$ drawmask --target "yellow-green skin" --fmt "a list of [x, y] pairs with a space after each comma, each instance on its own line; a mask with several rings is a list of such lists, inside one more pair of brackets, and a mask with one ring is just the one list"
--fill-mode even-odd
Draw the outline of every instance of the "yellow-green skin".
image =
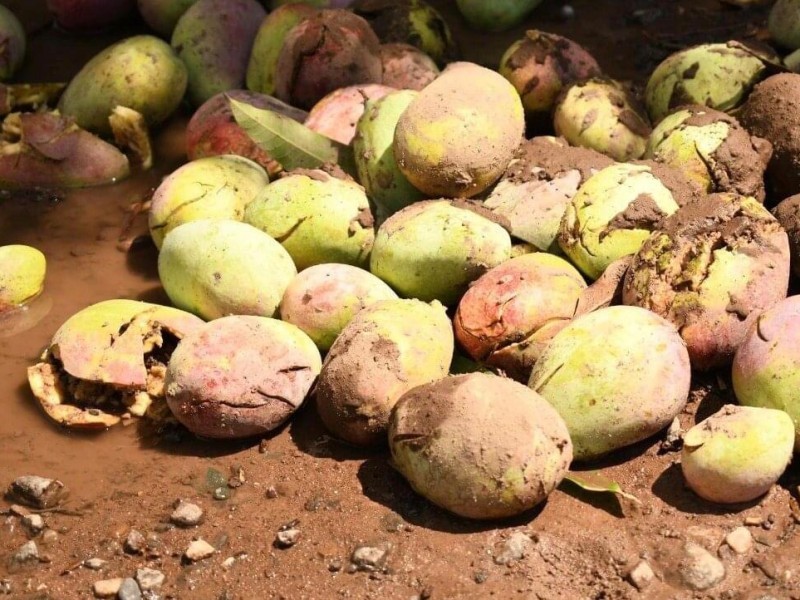
[[453, 356], [454, 344], [452, 325], [440, 303], [427, 304], [416, 300], [382, 300], [363, 309], [349, 322], [331, 348], [324, 362], [317, 386], [317, 407], [324, 425], [337, 436], [351, 443], [365, 446], [385, 443], [390, 412], [399, 398], [410, 389], [446, 376]]
[[645, 101], [649, 115], [654, 123], [658, 122], [673, 109], [686, 104], [698, 104], [726, 112], [740, 105], [754, 85], [767, 74], [764, 60], [730, 42], [701, 45], [674, 53], [662, 62], [651, 75], [645, 90]]
[[800, 373], [800, 338], [796, 335], [800, 324], [800, 296], [790, 296], [762, 313], [748, 331], [734, 358], [732, 370], [732, 382], [737, 399], [742, 405], [783, 410], [793, 420], [796, 436], [794, 444], [796, 451], [800, 451]]
[[367, 101], [364, 113], [358, 122], [355, 136], [352, 143], [359, 180], [376, 207], [376, 218], [379, 224], [396, 212], [416, 201], [422, 200], [425, 196], [411, 184], [399, 168], [394, 155], [393, 146], [395, 129], [400, 117], [409, 105], [418, 95], [417, 91], [404, 90], [391, 93], [379, 99]]
[[457, 0], [457, 4], [461, 13], [471, 26], [482, 31], [491, 32], [499, 32], [504, 31], [522, 22], [529, 13], [540, 4], [543, 0]]
[[712, 191], [714, 183], [709, 172], [708, 164], [715, 162], [713, 155], [729, 134], [730, 128], [727, 123], [719, 121], [700, 127], [682, 125], [686, 120], [692, 117], [692, 112], [687, 110], [679, 110], [667, 116], [655, 127], [648, 140], [645, 156], [670, 165], [680, 169], [687, 178], [697, 184], [700, 189]]
[[460, 516], [476, 519], [497, 519], [517, 515], [538, 505], [556, 488], [566, 474], [572, 458], [572, 447], [565, 423], [544, 399], [523, 385], [492, 374], [474, 373], [440, 380], [411, 390], [401, 398], [391, 416], [389, 434], [393, 463], [416, 491], [435, 504]]
[[429, 196], [451, 198], [475, 196], [486, 189], [502, 175], [522, 141], [525, 124], [524, 111], [520, 97], [513, 85], [498, 73], [471, 63], [455, 63], [421, 91], [400, 117], [395, 133], [394, 152], [399, 168], [413, 186]]
[[756, 499], [766, 493], [784, 472], [791, 459], [795, 436], [795, 429], [792, 420], [785, 412], [773, 409], [728, 405], [718, 412], [687, 431], [683, 439], [681, 466], [686, 483], [699, 496], [712, 502], [727, 504], [746, 502]]
[[32, 300], [42, 292], [46, 273], [46, 260], [44, 254], [36, 248], [24, 245], [8, 245], [0, 247], [0, 314], [20, 306]]
[[166, 235], [176, 227], [187, 222], [205, 219], [221, 219], [242, 220], [246, 206], [269, 184], [268, 174], [260, 165], [243, 157], [232, 155], [223, 155], [198, 159], [184, 165], [165, 178], [154, 193], [149, 214], [148, 223], [151, 236], [156, 246], [160, 249]]
[[334, 262], [366, 267], [375, 236], [368, 199], [362, 187], [355, 183], [332, 177], [321, 171], [296, 171], [268, 185], [246, 208], [244, 218], [245, 222], [265, 232], [281, 243], [288, 252], [299, 270], [318, 264]]
[[420, 0], [410, 0], [410, 8], [408, 13], [410, 24], [410, 30], [414, 34], [407, 40], [399, 40], [413, 44], [424, 52], [440, 65], [446, 62], [453, 52], [454, 43], [449, 29], [446, 22], [438, 11], [428, 4]]
[[294, 278], [284, 294], [280, 308], [281, 320], [294, 324], [308, 335], [321, 351], [327, 351], [344, 328], [360, 310], [381, 300], [396, 299], [397, 295], [388, 285], [367, 271], [350, 265], [340, 264], [320, 264], [305, 269]]
[[389, 284], [400, 296], [428, 301], [437, 300], [448, 306], [454, 306], [467, 289], [468, 285], [493, 267], [509, 259], [511, 252], [511, 240], [509, 234], [499, 225], [468, 209], [455, 206], [449, 201], [435, 200], [416, 203], [396, 213], [380, 226], [376, 234], [370, 264], [371, 272]]
[[777, 0], [770, 11], [767, 24], [769, 32], [773, 40], [783, 47], [793, 50], [800, 48], [800, 1], [796, 0]]
[[613, 219], [623, 214], [644, 197], [648, 197], [662, 218], [675, 212], [679, 207], [671, 193], [651, 171], [648, 167], [641, 165], [615, 164], [601, 170], [586, 181], [567, 205], [559, 230], [558, 241], [561, 248], [574, 264], [589, 278], [597, 279], [612, 262], [627, 255], [635, 254], [650, 235], [659, 218], [657, 214], [651, 215], [653, 220], [613, 228]]
[[674, 326], [664, 319], [645, 309], [627, 306], [612, 306], [579, 317], [554, 336], [534, 366], [528, 385], [550, 402], [567, 424], [574, 447], [575, 460], [586, 461], [598, 458], [612, 451], [645, 439], [670, 424], [685, 406], [689, 392], [691, 371], [687, 349]]
[[305, 19], [318, 13], [313, 7], [303, 4], [286, 4], [275, 9], [264, 19], [256, 35], [251, 52], [246, 74], [246, 85], [248, 90], [274, 96], [276, 88], [275, 76], [278, 58], [285, 38], [291, 29]]
[[176, 110], [184, 95], [187, 84], [187, 72], [185, 66], [167, 43], [153, 36], [141, 35], [123, 40], [107, 48], [90, 60], [72, 80], [64, 92], [59, 103], [59, 109], [63, 115], [74, 118], [78, 125], [93, 132], [107, 135], [111, 133], [108, 119], [115, 106], [125, 106], [141, 113], [150, 127], [160, 124]]
[[561, 93], [555, 104], [553, 116], [554, 127], [557, 134], [564, 137], [571, 145], [590, 148], [621, 162], [640, 158], [644, 154], [648, 137], [650, 133], [650, 126], [645, 116], [639, 113], [622, 85], [615, 81], [604, 79], [593, 79], [574, 84]]
[[254, 227], [237, 221], [223, 220], [199, 220], [180, 225], [167, 235], [162, 246], [158, 261], [159, 276], [166, 292], [175, 306], [209, 320], [232, 314], [239, 314], [272, 317], [276, 312], [283, 294], [297, 271], [289, 255], [282, 246], [268, 235]]

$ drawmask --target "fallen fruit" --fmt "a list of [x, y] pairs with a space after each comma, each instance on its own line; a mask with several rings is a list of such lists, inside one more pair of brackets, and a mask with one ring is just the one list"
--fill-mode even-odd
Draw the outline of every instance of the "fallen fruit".
[[652, 312], [637, 307], [613, 306], [586, 314], [574, 320], [554, 336], [534, 366], [528, 385], [547, 400], [558, 412], [565, 421], [573, 443], [575, 460], [583, 461], [596, 459], [612, 451], [643, 440], [668, 426], [684, 407], [689, 393], [691, 372], [686, 346], [672, 324]]
[[383, 70], [383, 84], [399, 90], [406, 89], [418, 91], [422, 89], [435, 79], [441, 73], [432, 58], [417, 48], [408, 44], [400, 43], [381, 44], [379, 51]]
[[168, 39], [170, 38], [179, 19], [197, 0], [137, 0], [138, 9], [145, 22], [157, 33], [163, 37]]
[[718, 412], [696, 425], [684, 434], [681, 467], [686, 483], [699, 496], [712, 502], [730, 504], [751, 501], [766, 493], [784, 472], [791, 459], [795, 436], [795, 430], [792, 421], [785, 412], [778, 410], [727, 405]]
[[46, 259], [43, 253], [37, 249], [30, 246], [16, 244], [0, 246], [0, 314], [12, 310], [29, 302], [38, 296], [43, 290], [46, 271]]
[[356, 133], [356, 124], [364, 112], [366, 103], [370, 100], [377, 100], [396, 90], [381, 84], [365, 84], [339, 88], [328, 94], [312, 107], [304, 123], [308, 128], [345, 145], [349, 145]]
[[791, 50], [800, 49], [800, 2], [797, 0], [777, 0], [770, 10], [767, 25], [770, 35], [777, 44]]
[[507, 30], [523, 21], [533, 9], [540, 4], [543, 0], [495, 0], [488, 2], [481, 0], [456, 0], [460, 12], [471, 26], [482, 31], [491, 32], [499, 32]]
[[785, 231], [787, 232], [789, 243], [791, 256], [790, 260], [791, 264], [791, 269], [795, 276], [800, 276], [800, 195], [795, 195], [787, 198], [780, 202], [772, 212]]
[[23, 62], [26, 52], [27, 40], [24, 28], [14, 13], [5, 6], [0, 5], [0, 46], [4, 49], [0, 57], [0, 81], [7, 80], [15, 74]]
[[389, 443], [394, 464], [417, 492], [435, 504], [460, 516], [476, 519], [498, 519], [520, 514], [543, 502], [563, 479], [572, 460], [572, 443], [564, 421], [542, 397], [523, 385], [491, 374], [474, 373], [450, 377], [417, 387], [403, 395], [392, 412], [389, 427]]
[[108, 27], [125, 19], [133, 9], [134, 0], [47, 0], [47, 8], [54, 14], [57, 24], [63, 29], [73, 31], [95, 31]]

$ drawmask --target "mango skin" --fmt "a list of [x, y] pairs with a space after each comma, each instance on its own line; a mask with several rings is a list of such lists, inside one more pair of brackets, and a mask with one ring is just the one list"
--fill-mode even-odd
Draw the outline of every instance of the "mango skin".
[[783, 300], [761, 314], [748, 330], [744, 340], [735, 354], [732, 369], [733, 388], [737, 399], [742, 405], [782, 410], [792, 418], [796, 432], [794, 446], [796, 451], [800, 451], [800, 399], [796, 391], [800, 388], [800, 340], [796, 334], [800, 321], [800, 296], [792, 296]]
[[572, 459], [572, 447], [566, 425], [558, 414], [542, 397], [523, 385], [493, 374], [474, 373], [442, 379], [413, 389], [402, 396], [392, 412], [389, 428], [389, 442], [394, 464], [416, 491], [435, 504], [457, 515], [474, 519], [498, 519], [517, 515], [538, 505], [556, 488], [566, 474]]
[[299, 270], [318, 264], [336, 262], [358, 266], [367, 266], [374, 238], [373, 221], [368, 200], [363, 188], [354, 182], [339, 179], [319, 170], [295, 170], [267, 186], [246, 208], [244, 218], [245, 222], [265, 232], [280, 242], [290, 255]]
[[171, 44], [186, 67], [188, 76], [187, 97], [195, 106], [199, 106], [218, 93], [243, 87], [246, 70], [256, 33], [267, 12], [256, 0], [199, 0], [182, 15], [172, 35]]
[[471, 63], [453, 63], [440, 76], [420, 92], [400, 117], [395, 131], [394, 154], [401, 171], [416, 188], [431, 197], [472, 197], [484, 191], [502, 175], [522, 141], [525, 124], [522, 102], [514, 87], [498, 73]]
[[448, 306], [454, 306], [466, 290], [469, 284], [490, 269], [510, 258], [511, 242], [509, 234], [499, 225], [467, 208], [460, 208], [455, 201], [433, 200], [415, 203], [396, 213], [380, 226], [376, 234], [370, 262], [370, 271], [389, 284], [402, 297], [416, 298], [426, 301], [437, 300]]
[[363, 114], [356, 126], [353, 148], [359, 180], [376, 207], [376, 219], [379, 224], [396, 212], [409, 205], [425, 198], [424, 194], [415, 188], [400, 170], [393, 152], [394, 133], [399, 119], [408, 106], [418, 96], [417, 91], [403, 90], [391, 93], [377, 100], [368, 100]]
[[23, 305], [37, 297], [43, 290], [46, 271], [46, 259], [43, 253], [28, 245], [10, 245], [0, 246], [0, 314]]
[[14, 13], [4, 6], [0, 4], [0, 41], [3, 47], [3, 51], [0, 57], [0, 82], [10, 78], [17, 72], [23, 61], [26, 53], [27, 41], [25, 31], [21, 23]]
[[176, 227], [186, 222], [204, 219], [223, 219], [242, 220], [246, 206], [268, 185], [269, 179], [266, 173], [259, 165], [243, 157], [232, 155], [224, 155], [200, 159], [185, 164], [162, 181], [153, 196], [148, 216], [149, 229], [155, 245], [160, 249], [166, 235]]
[[493, 0], [489, 2], [482, 0], [457, 0], [457, 4], [461, 13], [470, 25], [479, 30], [489, 32], [501, 32], [511, 28], [523, 21], [528, 14], [540, 4], [543, 0]]
[[577, 318], [554, 336], [534, 366], [528, 385], [550, 402], [566, 422], [574, 447], [575, 460], [586, 461], [598, 458], [612, 451], [645, 439], [670, 424], [685, 406], [689, 394], [691, 371], [686, 346], [674, 326], [654, 313], [638, 307], [614, 306], [600, 309]]
[[791, 459], [795, 436], [795, 428], [791, 418], [784, 411], [771, 409], [728, 405], [685, 433], [681, 461], [681, 468], [687, 484], [699, 496], [712, 502], [730, 504], [752, 501], [766, 493], [784, 472]]
[[302, 271], [292, 281], [284, 294], [280, 307], [280, 316], [282, 320], [297, 326], [310, 337], [321, 351], [327, 351], [344, 328], [360, 310], [382, 300], [397, 299], [395, 292], [385, 283], [367, 271], [350, 265], [332, 263], [312, 266]]
[[115, 107], [119, 105], [125, 106], [141, 113], [150, 127], [160, 124], [176, 110], [182, 99], [187, 85], [187, 71], [184, 65], [167, 43], [147, 34], [125, 39], [105, 49], [91, 59], [71, 81], [61, 97], [59, 109], [63, 115], [74, 118], [78, 125], [87, 130], [104, 135], [111, 134], [108, 118]]
[[297, 273], [291, 258], [279, 243], [255, 227], [237, 221], [221, 220], [199, 220], [180, 225], [166, 236], [158, 260], [158, 270], [163, 287], [175, 306], [209, 320], [232, 314], [240, 314], [272, 317], [276, 312], [284, 291]]
[[363, 309], [350, 321], [333, 344], [325, 360], [319, 377], [316, 396], [318, 412], [325, 426], [338, 437], [353, 444], [364, 446], [385, 444], [390, 412], [401, 395], [416, 386], [446, 377], [452, 358], [454, 346], [452, 326], [443, 306], [437, 303], [429, 304], [415, 300], [383, 300]]
[[197, 0], [137, 0], [138, 8], [141, 15], [144, 20], [156, 33], [165, 38], [170, 38], [180, 18]]

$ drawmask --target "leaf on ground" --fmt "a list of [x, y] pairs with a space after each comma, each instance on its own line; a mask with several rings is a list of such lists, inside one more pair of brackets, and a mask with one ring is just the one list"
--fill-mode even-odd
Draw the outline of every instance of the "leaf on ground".
[[315, 132], [302, 124], [271, 110], [257, 108], [229, 97], [232, 112], [237, 123], [259, 147], [266, 151], [287, 170], [299, 168], [311, 169], [320, 167], [325, 163], [337, 164], [347, 173], [354, 176], [356, 172], [352, 148], [339, 143]]
[[586, 472], [569, 472], [565, 478], [565, 480], [570, 482], [587, 492], [600, 493], [612, 493], [627, 499], [641, 505], [641, 501], [633, 495], [625, 492], [618, 483], [611, 480], [598, 471], [588, 471]]

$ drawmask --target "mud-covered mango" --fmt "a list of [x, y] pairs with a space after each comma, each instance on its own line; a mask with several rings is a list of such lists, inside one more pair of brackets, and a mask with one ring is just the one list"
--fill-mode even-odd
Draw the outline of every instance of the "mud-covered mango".
[[376, 219], [380, 224], [396, 212], [413, 203], [423, 199], [424, 195], [411, 184], [399, 168], [393, 152], [394, 133], [400, 117], [417, 95], [415, 91], [404, 90], [391, 93], [380, 99], [367, 101], [364, 113], [356, 125], [356, 132], [353, 142], [354, 156], [359, 178], [367, 193], [376, 206]]
[[0, 315], [4, 312], [25, 304], [40, 294], [43, 288], [46, 270], [46, 260], [44, 254], [37, 249], [28, 245], [12, 245], [0, 246]]
[[164, 288], [174, 305], [209, 320], [232, 314], [241, 314], [271, 317], [275, 314], [284, 292], [297, 272], [291, 258], [281, 245], [268, 235], [254, 227], [237, 221], [223, 220], [199, 220], [181, 225], [169, 233], [163, 243], [158, 261], [159, 275]]
[[446, 376], [452, 359], [454, 345], [452, 327], [443, 306], [437, 303], [429, 304], [415, 300], [385, 300], [363, 309], [346, 326], [329, 351], [321, 371], [316, 394], [318, 411], [325, 426], [340, 438], [357, 445], [374, 445], [386, 442], [386, 433], [390, 412], [401, 395], [415, 386], [431, 382]]
[[317, 345], [323, 351], [328, 350], [341, 331], [360, 310], [381, 300], [396, 299], [397, 295], [388, 285], [367, 271], [350, 265], [331, 263], [312, 266], [302, 271], [292, 281], [284, 294], [280, 308], [281, 319], [295, 325], [305, 332]]
[[74, 118], [81, 127], [97, 133], [110, 134], [108, 119], [115, 107], [121, 105], [135, 110], [143, 115], [148, 125], [152, 127], [162, 122], [174, 112], [183, 98], [187, 83], [187, 74], [185, 66], [166, 42], [150, 35], [140, 35], [125, 39], [107, 48], [91, 59], [71, 81], [61, 97], [59, 108], [63, 115]]
[[396, 213], [381, 225], [376, 234], [370, 264], [370, 271], [391, 285], [402, 297], [416, 298], [427, 301], [437, 300], [448, 306], [455, 305], [471, 283], [491, 268], [510, 258], [511, 240], [506, 230], [497, 223], [474, 211], [471, 205], [443, 200], [435, 200], [415, 203]]
[[244, 218], [245, 222], [262, 230], [281, 243], [300, 270], [313, 265], [334, 262], [362, 266], [367, 266], [374, 238], [373, 221], [368, 200], [363, 188], [354, 182], [334, 177], [320, 170], [296, 170], [267, 186], [247, 207]]
[[522, 102], [514, 87], [498, 73], [471, 63], [454, 63], [418, 94], [398, 120], [394, 142], [394, 153], [400, 169], [413, 185], [430, 196], [452, 198], [473, 196], [485, 190], [502, 175], [522, 141], [525, 124]]
[[661, 317], [641, 308], [625, 306], [615, 306], [600, 309], [577, 318], [554, 336], [535, 365], [528, 385], [550, 402], [566, 422], [573, 443], [576, 460], [591, 460], [617, 449], [647, 438], [670, 424], [685, 406], [688, 397], [691, 373], [687, 349], [674, 326]]
[[160, 248], [166, 235], [176, 227], [186, 222], [204, 219], [223, 219], [242, 220], [245, 208], [262, 190], [269, 182], [266, 172], [257, 164], [243, 157], [232, 155], [224, 155], [199, 159], [185, 164], [164, 179], [154, 193], [149, 213], [148, 225], [154, 243]]
[[171, 39], [171, 45], [185, 65], [188, 73], [187, 98], [197, 107], [218, 93], [243, 87], [248, 62], [257, 30], [267, 13], [256, 0], [200, 0], [185, 12], [178, 22]]

